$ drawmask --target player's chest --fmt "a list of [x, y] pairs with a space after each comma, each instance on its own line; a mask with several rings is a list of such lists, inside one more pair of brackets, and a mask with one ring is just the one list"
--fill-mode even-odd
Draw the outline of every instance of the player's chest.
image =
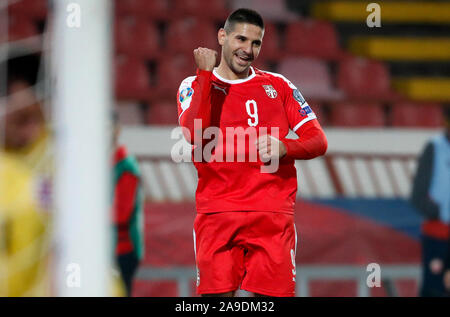
[[212, 90], [212, 114], [213, 124], [221, 127], [240, 126], [238, 127], [279, 126], [285, 124], [286, 120], [282, 96], [271, 83], [258, 83], [242, 85], [232, 85], [224, 86], [213, 83]]

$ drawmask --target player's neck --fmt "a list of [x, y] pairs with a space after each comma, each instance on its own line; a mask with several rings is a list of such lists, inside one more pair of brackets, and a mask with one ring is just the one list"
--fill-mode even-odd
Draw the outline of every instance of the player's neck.
[[250, 67], [245, 71], [241, 73], [236, 73], [231, 70], [223, 59], [222, 59], [218, 67], [215, 69], [218, 74], [222, 77], [229, 80], [233, 80], [244, 79], [248, 77], [249, 77]]

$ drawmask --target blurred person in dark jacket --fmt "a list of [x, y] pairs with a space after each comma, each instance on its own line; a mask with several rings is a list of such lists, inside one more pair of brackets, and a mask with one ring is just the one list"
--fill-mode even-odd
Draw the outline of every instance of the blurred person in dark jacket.
[[449, 235], [450, 212], [450, 106], [445, 104], [444, 108], [445, 124], [445, 128], [444, 132], [437, 135], [429, 141], [419, 159], [417, 171], [415, 176], [411, 198], [411, 202], [416, 209], [421, 213], [424, 218], [422, 226], [422, 264], [423, 268], [422, 281], [420, 296], [445, 296], [444, 275], [444, 262], [447, 256]]

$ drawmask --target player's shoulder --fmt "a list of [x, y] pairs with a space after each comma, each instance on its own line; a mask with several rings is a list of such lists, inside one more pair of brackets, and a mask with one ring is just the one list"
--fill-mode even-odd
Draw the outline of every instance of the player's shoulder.
[[193, 81], [195, 80], [197, 76], [195, 75], [187, 77], [186, 78], [182, 80], [180, 85], [179, 90], [181, 90], [187, 87], [189, 87], [191, 86]]
[[297, 89], [295, 85], [288, 79], [283, 75], [278, 73], [254, 68], [255, 72], [256, 75], [269, 80], [274, 83], [281, 85], [288, 86], [292, 89]]

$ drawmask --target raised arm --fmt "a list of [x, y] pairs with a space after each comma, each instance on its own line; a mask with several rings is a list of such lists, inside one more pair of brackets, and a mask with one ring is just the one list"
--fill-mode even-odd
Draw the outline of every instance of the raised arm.
[[[178, 120], [181, 127], [185, 128], [184, 133], [186, 140], [192, 144], [194, 143], [194, 133], [200, 133], [210, 125], [211, 119], [211, 81], [212, 71], [216, 63], [217, 53], [216, 51], [204, 48], [199, 48], [194, 51], [195, 62], [198, 68], [196, 76], [189, 77], [184, 80], [179, 87], [177, 95], [178, 113]], [[197, 118], [201, 124], [201, 128], [196, 128], [195, 122]]]

